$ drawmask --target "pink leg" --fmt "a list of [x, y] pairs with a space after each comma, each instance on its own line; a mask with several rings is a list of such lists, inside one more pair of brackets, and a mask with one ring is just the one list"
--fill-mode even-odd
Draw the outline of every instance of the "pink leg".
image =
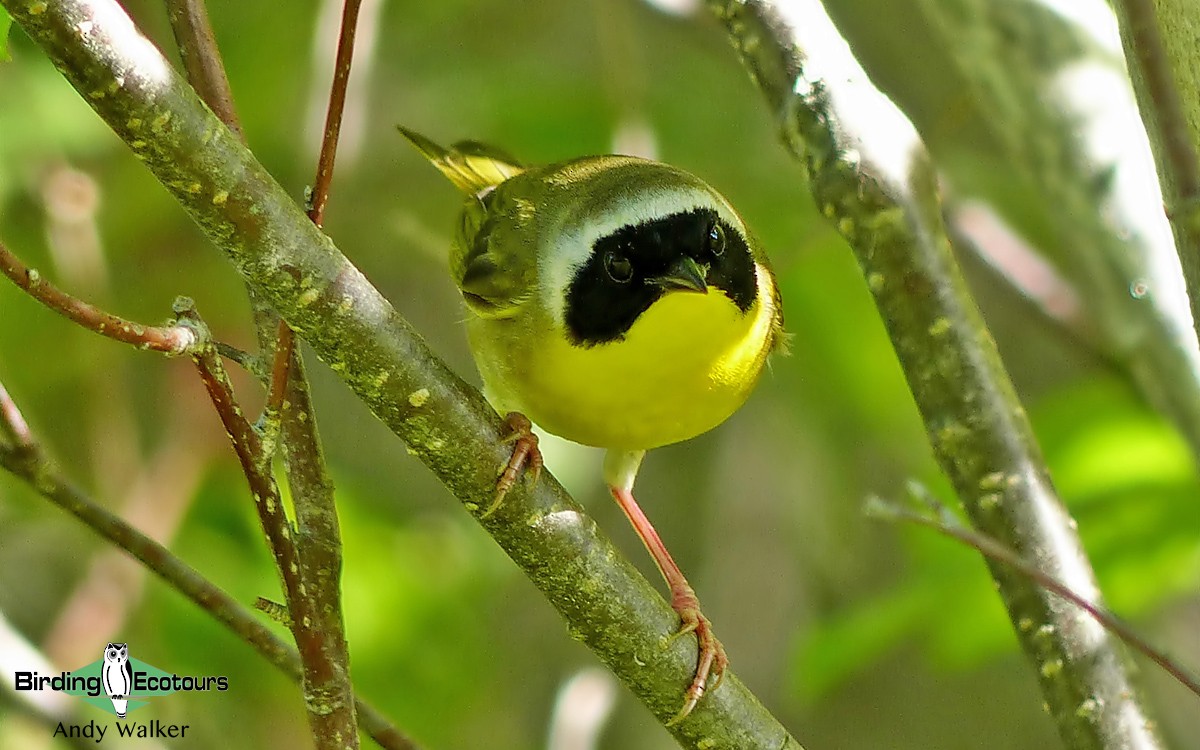
[[696, 594], [673, 559], [656, 531], [635, 500], [631, 490], [610, 486], [610, 491], [659, 567], [671, 591], [671, 606], [681, 617], [681, 627], [674, 637], [694, 632], [698, 641], [698, 657], [695, 675], [686, 693], [683, 707], [667, 724], [672, 725], [687, 717], [704, 694], [709, 675], [715, 676], [714, 691], [723, 678], [728, 662], [724, 649], [714, 635], [710, 621], [702, 614]]

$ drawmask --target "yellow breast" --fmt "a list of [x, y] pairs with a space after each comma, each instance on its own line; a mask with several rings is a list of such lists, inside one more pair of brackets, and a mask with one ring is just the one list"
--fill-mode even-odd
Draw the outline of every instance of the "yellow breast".
[[770, 346], [775, 313], [769, 272], [757, 269], [758, 296], [753, 306], [743, 314], [720, 290], [710, 287], [708, 294], [675, 291], [662, 297], [640, 316], [622, 340], [585, 348], [573, 345], [557, 332], [531, 330], [529, 321], [469, 320], [468, 332], [486, 388], [500, 401], [499, 408], [520, 410], [547, 431], [581, 444], [626, 450], [644, 450], [692, 438], [720, 424], [742, 405], [759, 377]]

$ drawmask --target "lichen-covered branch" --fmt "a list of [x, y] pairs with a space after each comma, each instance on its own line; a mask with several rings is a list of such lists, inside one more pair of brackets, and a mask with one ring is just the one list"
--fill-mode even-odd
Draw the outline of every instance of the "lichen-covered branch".
[[[1070, 520], [1055, 493], [1027, 419], [957, 267], [943, 227], [934, 173], [914, 133], [904, 153], [872, 151], [865, 136], [876, 123], [848, 119], [834, 104], [842, 81], [816, 78], [792, 28], [769, 2], [709, 0], [709, 7], [728, 30], [733, 43], [776, 116], [786, 144], [807, 169], [816, 204], [848, 240], [873, 295], [922, 416], [937, 461], [951, 481], [973, 525], [1095, 603], [1100, 599], [1090, 567]], [[1034, 664], [1048, 708], [1066, 745], [1076, 750], [1107, 748], [1156, 748], [1160, 746], [1128, 677], [1119, 647], [1091, 617], [1004, 565], [988, 563], [1021, 645]], [[912, 131], [887, 103], [876, 100], [872, 112], [895, 117], [884, 125]], [[891, 159], [886, 168], [870, 159], [876, 153]], [[806, 28], [806, 33], [836, 33], [830, 29]]]
[[[1145, 166], [1140, 141], [1128, 123], [1125, 70], [1111, 54], [1104, 34], [1086, 30], [1061, 12], [1035, 0], [996, 2], [985, 0], [824, 0], [825, 7], [875, 85], [902, 109], [920, 133], [953, 199], [945, 208], [952, 226], [963, 221], [959, 206], [980, 201], [1077, 290], [1089, 325], [1094, 325], [1104, 352], [1127, 374], [1146, 400], [1179, 428], [1200, 464], [1200, 357], [1188, 299], [1170, 276], [1177, 251], [1158, 198], [1141, 187]], [[1180, 51], [1193, 55], [1195, 33], [1181, 33]], [[1169, 209], [1178, 219], [1188, 210], [1171, 200]], [[1189, 0], [1158, 5], [1188, 5], [1187, 17], [1196, 16]], [[1173, 29], [1186, 28], [1187, 18], [1177, 18]]]
[[[497, 468], [507, 461], [510, 447], [500, 443], [500, 419], [477, 392], [450, 371], [364, 277], [307, 218], [247, 150], [198, 99], [192, 89], [174, 73], [114, 0], [0, 0], [27, 34], [42, 47], [71, 84], [147, 166], [250, 283], [370, 408], [477, 518], [493, 497]], [[534, 488], [519, 484], [498, 511], [480, 522], [566, 619], [572, 636], [582, 641], [664, 722], [674, 715], [695, 667], [695, 639], [667, 639], [679, 621], [662, 597], [623, 557], [554, 479], [545, 474]], [[683, 746], [691, 748], [764, 748], [794, 750], [801, 746], [731, 673], [687, 719], [669, 730]]]

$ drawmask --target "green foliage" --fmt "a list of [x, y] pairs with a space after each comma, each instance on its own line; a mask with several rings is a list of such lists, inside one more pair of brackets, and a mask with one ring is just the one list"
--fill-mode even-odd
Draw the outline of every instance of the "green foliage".
[[11, 18], [3, 8], [0, 8], [0, 61], [7, 61], [11, 59], [8, 47], [8, 39], [9, 31], [12, 22]]
[[[859, 510], [868, 493], [896, 498], [911, 475], [952, 499], [935, 474], [919, 418], [854, 259], [842, 240], [816, 214], [801, 176], [724, 37], [709, 20], [667, 17], [637, 2], [457, 2], [392, 4], [378, 20], [378, 47], [355, 62], [364, 84], [362, 151], [341, 151], [325, 229], [457, 372], [476, 381], [444, 257], [460, 199], [394, 133], [399, 122], [442, 140], [485, 138], [532, 162], [609, 150], [617, 127], [635, 120], [652, 130], [662, 158], [694, 171], [724, 191], [767, 247], [779, 276], [794, 354], [776, 359], [745, 410], [703, 440], [650, 454], [638, 497], [696, 586], [739, 675], [783, 715], [800, 739], [828, 737], [813, 747], [1009, 747], [973, 729], [999, 715], [1035, 747], [1054, 742], [1026, 668], [1014, 658], [1013, 634], [977, 553], [928, 533], [865, 521]], [[364, 694], [430, 747], [539, 747], [560, 684], [595, 658], [571, 640], [561, 620], [445, 491], [323, 366], [311, 364], [319, 425], [336, 480], [345, 547], [344, 588], [353, 677]], [[253, 340], [241, 282], [136, 159], [112, 136], [35, 47], [16, 34], [16, 61], [0, 67], [0, 238], [19, 255], [74, 292], [148, 323], [166, 318], [174, 295], [190, 294], [219, 338], [250, 350]], [[0, 377], [65, 471], [110, 506], [121, 509], [169, 446], [192, 457], [202, 468], [171, 548], [244, 602], [280, 591], [243, 481], [189, 363], [135, 353], [76, 329], [0, 282]], [[1200, 507], [1192, 455], [1173, 429], [1091, 357], [990, 282], [978, 286], [987, 317], [1031, 414], [1055, 480], [1076, 516], [1111, 607], [1154, 629], [1168, 604], [1200, 586]], [[238, 750], [298, 742], [305, 730], [300, 691], [209, 618], [151, 578], [121, 631], [142, 660], [181, 672], [230, 674], [229, 693], [159, 698], [144, 711], [197, 724], [198, 745]], [[315, 162], [316, 140], [304, 134], [305, 111], [325, 91], [307, 75], [316, 3], [307, 1], [285, 18], [262, 3], [209, 3], [250, 145], [299, 201]], [[1039, 98], [1018, 96], [992, 103], [970, 87], [944, 98], [953, 61], [937, 39], [915, 38], [902, 4], [862, 3], [880, 71], [928, 99], [904, 100], [916, 119], [955, 123], [962, 106], [983, 129], [946, 132], [946, 160], [979, 147], [984, 156], [961, 159], [982, 193], [1006, 195], [1042, 220], [1054, 204], [1026, 190], [1030, 180], [990, 166], [1017, 164], [995, 131]], [[85, 531], [5, 476], [0, 476], [0, 610], [31, 642], [43, 643], [101, 547]], [[82, 253], [47, 209], [48, 176], [64, 166], [86, 174], [98, 192], [97, 211], [69, 228], [94, 231], [99, 246]], [[591, 457], [555, 474], [581, 478], [571, 490], [653, 581], [658, 575], [600, 484], [598, 462]], [[890, 694], [864, 723], [860, 698], [889, 689], [890, 654], [918, 650], [937, 676], [924, 695]], [[671, 742], [624, 693], [600, 747], [658, 750]], [[1081, 51], [1057, 23], [1039, 15], [1027, 33], [1047, 35], [1030, 52], [1046, 67]], [[163, 51], [174, 47], [157, 2], [124, 3]], [[928, 702], [943, 706], [955, 721], [905, 721]], [[256, 383], [234, 373], [248, 414], [261, 404]], [[959, 689], [967, 682], [1019, 686], [987, 699]], [[1195, 737], [1193, 714], [1166, 711], [1166, 719]]]
[[[1163, 418], [1155, 414], [1122, 383], [1111, 378], [1094, 378], [1042, 398], [1031, 413], [1057, 487], [1077, 522], [1111, 610], [1134, 622], [1164, 604], [1195, 591], [1200, 584], [1200, 508], [1195, 501], [1200, 488], [1187, 445]], [[848, 681], [856, 672], [871, 667], [881, 655], [916, 637], [936, 662], [958, 669], [974, 668], [1013, 647], [1012, 627], [991, 591], [983, 565], [971, 549], [920, 529], [905, 532], [913, 561], [902, 589], [889, 589], [858, 602], [803, 634], [796, 653], [796, 671], [805, 677], [798, 690], [811, 699]]]

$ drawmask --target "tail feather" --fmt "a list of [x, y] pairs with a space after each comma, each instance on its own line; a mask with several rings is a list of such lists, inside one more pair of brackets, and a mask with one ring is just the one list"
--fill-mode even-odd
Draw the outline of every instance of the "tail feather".
[[397, 126], [400, 132], [437, 168], [464, 193], [476, 194], [493, 187], [523, 171], [519, 162], [499, 149], [474, 141], [457, 142], [447, 150], [423, 136], [402, 126]]

